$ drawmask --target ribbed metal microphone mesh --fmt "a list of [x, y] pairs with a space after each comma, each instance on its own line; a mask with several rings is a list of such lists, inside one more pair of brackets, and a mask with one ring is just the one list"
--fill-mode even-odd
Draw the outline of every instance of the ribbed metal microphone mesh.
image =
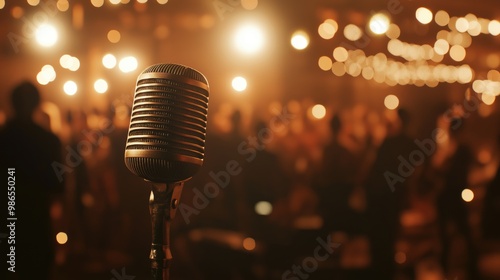
[[182, 65], [174, 64], [157, 64], [147, 68], [138, 76], [125, 151], [125, 163], [129, 170], [141, 177], [154, 182], [176, 182], [186, 180], [193, 176], [203, 163], [208, 108], [209, 88], [206, 78], [198, 71]]

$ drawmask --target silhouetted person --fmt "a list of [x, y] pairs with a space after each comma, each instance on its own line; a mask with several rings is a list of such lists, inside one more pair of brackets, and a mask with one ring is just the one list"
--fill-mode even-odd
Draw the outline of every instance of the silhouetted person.
[[[467, 267], [468, 279], [478, 279], [477, 270], [477, 256], [473, 241], [471, 230], [468, 221], [468, 213], [465, 202], [462, 198], [462, 191], [467, 187], [469, 170], [473, 160], [473, 156], [469, 148], [461, 142], [460, 135], [463, 130], [463, 120], [459, 118], [451, 118], [449, 126], [449, 142], [447, 146], [451, 151], [451, 155], [444, 164], [444, 172], [443, 176], [444, 182], [443, 188], [437, 198], [437, 208], [438, 220], [442, 249], [441, 262], [445, 275], [449, 272], [449, 262], [452, 249], [453, 235], [457, 233], [463, 236], [466, 245]], [[450, 231], [450, 226], [456, 230], [452, 234]]]
[[7, 168], [15, 168], [15, 215], [17, 219], [15, 228], [16, 272], [17, 278], [9, 271], [8, 276], [14, 279], [49, 279], [50, 272], [54, 258], [54, 246], [55, 234], [51, 230], [51, 224], [50, 209], [53, 196], [63, 191], [63, 181], [58, 178], [51, 164], [56, 161], [61, 163], [61, 144], [58, 138], [52, 133], [35, 124], [32, 118], [34, 113], [40, 102], [40, 95], [36, 87], [28, 82], [24, 82], [13, 89], [11, 100], [15, 113], [15, 117], [7, 123], [4, 129], [0, 131], [0, 152], [1, 170], [3, 174], [7, 174]]
[[409, 136], [408, 132], [410, 117], [407, 111], [403, 109], [398, 109], [398, 115], [400, 124], [399, 129], [395, 134], [387, 137], [378, 149], [377, 155], [367, 179], [366, 186], [366, 199], [367, 206], [366, 210], [368, 231], [368, 237], [370, 242], [372, 277], [374, 279], [385, 279], [389, 280], [394, 279], [395, 267], [395, 263], [394, 259], [395, 251], [394, 247], [400, 226], [399, 219], [406, 198], [405, 195], [407, 187], [413, 174], [414, 166], [403, 170], [399, 167], [409, 161], [411, 152], [417, 150], [414, 139]]
[[319, 173], [317, 175], [315, 184], [319, 195], [320, 203], [319, 207], [324, 219], [325, 229], [329, 230], [342, 231], [350, 233], [360, 233], [360, 217], [357, 212], [349, 206], [349, 199], [354, 189], [360, 166], [361, 157], [357, 155], [344, 146], [340, 141], [340, 135], [342, 128], [341, 118], [337, 115], [330, 120], [330, 128], [333, 135], [332, 141], [325, 147]]
[[[481, 223], [482, 227], [482, 235], [485, 241], [500, 241], [500, 224], [498, 221], [498, 217], [500, 217], [500, 165], [497, 170], [496, 174], [494, 178], [487, 186], [483, 204], [482, 219]], [[498, 140], [498, 146], [500, 149], [500, 134]]]

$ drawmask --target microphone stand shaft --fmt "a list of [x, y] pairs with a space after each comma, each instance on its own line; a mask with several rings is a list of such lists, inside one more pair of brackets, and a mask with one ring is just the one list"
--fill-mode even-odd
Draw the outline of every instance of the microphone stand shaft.
[[169, 269], [172, 258], [170, 247], [170, 225], [178, 205], [183, 185], [183, 182], [177, 182], [173, 183], [152, 183], [152, 189], [149, 201], [149, 207], [152, 225], [152, 242], [150, 254], [152, 279], [155, 280], [169, 280]]

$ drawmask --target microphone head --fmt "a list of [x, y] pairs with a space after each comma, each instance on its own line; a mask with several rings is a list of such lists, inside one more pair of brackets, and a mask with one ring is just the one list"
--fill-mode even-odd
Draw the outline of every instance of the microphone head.
[[146, 68], [139, 76], [137, 80], [125, 152], [125, 164], [131, 172], [149, 181], [161, 183], [167, 183], [184, 181], [192, 177], [203, 164], [209, 93], [209, 85], [204, 75], [194, 69], [179, 64], [157, 64]]

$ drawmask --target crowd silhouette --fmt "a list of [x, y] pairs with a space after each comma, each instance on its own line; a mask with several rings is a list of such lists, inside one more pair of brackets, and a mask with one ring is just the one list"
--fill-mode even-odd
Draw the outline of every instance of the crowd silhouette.
[[[299, 102], [288, 101], [266, 114], [228, 105], [213, 109], [209, 118], [204, 165], [198, 174], [186, 183], [181, 200], [184, 211], [179, 211], [172, 228], [173, 278], [181, 279], [316, 279], [495, 279], [495, 272], [484, 272], [480, 263], [481, 255], [499, 252], [500, 230], [496, 219], [500, 213], [499, 170], [492, 178], [485, 173], [482, 185], [473, 186], [469, 175], [478, 164], [474, 146], [464, 135], [468, 129], [464, 115], [436, 114], [437, 129], [423, 141], [421, 135], [415, 135], [415, 117], [408, 108], [378, 111], [363, 105], [332, 110], [322, 121], [311, 117]], [[65, 113], [63, 131], [57, 135], [34, 121], [33, 115], [40, 102], [40, 94], [34, 85], [24, 82], [12, 90], [12, 105], [16, 115], [2, 126], [0, 140], [2, 168], [16, 167], [17, 240], [18, 279], [65, 279], [109, 279], [123, 268], [135, 277], [147, 277], [149, 266], [150, 219], [147, 206], [149, 191], [143, 180], [131, 174], [122, 163], [131, 104], [114, 102], [109, 110], [70, 110]], [[338, 245], [324, 260], [312, 259], [319, 240], [331, 240]], [[485, 163], [493, 167], [500, 159], [499, 146], [489, 148], [490, 160]], [[55, 228], [67, 233], [70, 241], [65, 244], [55, 244]], [[470, 204], [463, 196], [463, 190], [474, 187], [479, 195]], [[207, 191], [206, 184], [215, 183], [219, 188]]]

